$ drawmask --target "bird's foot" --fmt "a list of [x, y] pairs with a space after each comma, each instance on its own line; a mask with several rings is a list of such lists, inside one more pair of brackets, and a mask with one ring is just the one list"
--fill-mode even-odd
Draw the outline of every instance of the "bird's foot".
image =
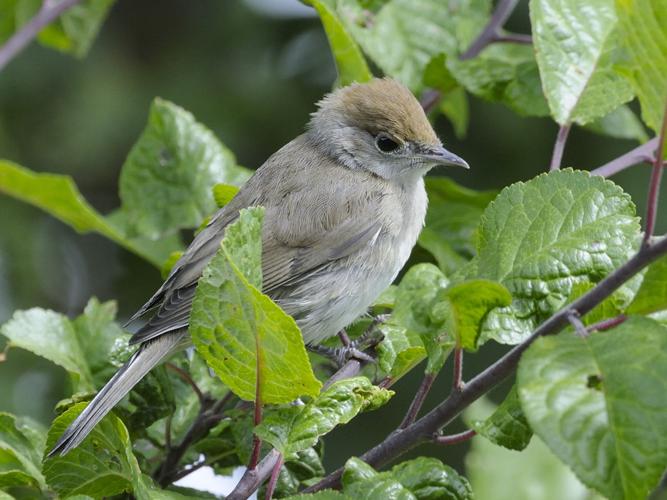
[[378, 332], [375, 328], [380, 321], [374, 319], [373, 323], [366, 330], [363, 334], [353, 341], [350, 340], [345, 330], [341, 330], [338, 335], [344, 345], [341, 347], [329, 347], [318, 345], [312, 345], [308, 346], [309, 350], [329, 359], [339, 368], [352, 359], [365, 363], [374, 363], [376, 358], [366, 352], [376, 346], [383, 340], [384, 336], [381, 332]]

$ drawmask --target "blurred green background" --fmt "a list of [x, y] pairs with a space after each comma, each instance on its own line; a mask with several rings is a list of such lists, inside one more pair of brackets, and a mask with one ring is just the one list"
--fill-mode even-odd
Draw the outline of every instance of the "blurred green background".
[[[124, 158], [145, 125], [150, 102], [156, 95], [166, 98], [190, 111], [236, 153], [239, 163], [256, 169], [269, 155], [302, 131], [317, 100], [331, 88], [336, 76], [327, 42], [315, 13], [295, 0], [275, 1], [167, 0], [117, 1], [88, 56], [80, 61], [33, 44], [0, 73], [0, 156], [35, 170], [72, 174], [87, 199], [104, 214], [118, 206], [117, 180]], [[120, 320], [129, 316], [161, 284], [159, 273], [148, 264], [98, 235], [81, 235], [38, 210], [0, 195], [0, 322], [6, 321], [14, 310], [40, 306], [76, 316], [91, 296], [118, 300]], [[498, 189], [514, 181], [525, 180], [547, 169], [557, 128], [549, 119], [521, 118], [504, 107], [471, 98], [471, 120], [466, 138], [455, 139], [451, 125], [443, 118], [436, 119], [436, 129], [446, 146], [469, 161], [472, 170], [452, 174], [462, 185], [479, 189]], [[53, 406], [65, 393], [65, 371], [29, 353], [12, 349], [0, 367], [0, 410], [30, 416], [48, 424], [53, 417]], [[418, 372], [398, 383], [396, 400], [380, 411], [362, 415], [327, 439], [327, 463], [330, 467], [378, 442], [399, 423], [419, 380]], [[597, 136], [580, 128], [572, 131], [562, 164], [584, 169], [595, 168], [636, 145], [631, 142]], [[642, 208], [649, 172], [648, 168], [638, 167], [615, 178]], [[504, 349], [487, 344], [478, 355], [467, 357], [465, 371], [467, 377], [484, 367]], [[460, 468], [466, 445], [425, 450]], [[529, 30], [527, 8], [522, 2], [507, 27], [522, 33]], [[449, 389], [449, 367], [445, 367], [426, 405], [443, 398]]]

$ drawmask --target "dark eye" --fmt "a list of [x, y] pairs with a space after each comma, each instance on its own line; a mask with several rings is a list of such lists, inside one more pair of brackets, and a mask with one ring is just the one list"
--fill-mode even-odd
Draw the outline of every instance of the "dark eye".
[[376, 137], [376, 144], [379, 150], [386, 153], [394, 151], [399, 147], [399, 144], [389, 136], [381, 134]]

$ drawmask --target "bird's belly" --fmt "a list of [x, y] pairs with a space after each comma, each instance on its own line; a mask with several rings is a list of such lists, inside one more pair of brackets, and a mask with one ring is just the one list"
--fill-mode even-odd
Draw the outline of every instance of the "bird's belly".
[[290, 294], [277, 300], [283, 309], [295, 318], [302, 332], [306, 344], [316, 344], [334, 335], [366, 312], [368, 308], [375, 300], [393, 281], [410, 253], [400, 249], [391, 249], [387, 243], [376, 242], [373, 250], [369, 249], [350, 258], [335, 262], [309, 279], [306, 283], [293, 290]]

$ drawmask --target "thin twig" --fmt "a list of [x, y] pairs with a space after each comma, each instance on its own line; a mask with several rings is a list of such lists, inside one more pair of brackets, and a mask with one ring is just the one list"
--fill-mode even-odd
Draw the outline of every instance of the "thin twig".
[[457, 346], [454, 351], [454, 361], [453, 372], [452, 391], [461, 391], [464, 385], [463, 378], [463, 349]]
[[19, 53], [35, 38], [42, 29], [52, 22], [64, 12], [82, 0], [61, 0], [56, 2], [45, 0], [42, 5], [34, 17], [13, 34], [0, 49], [0, 71]]
[[[539, 337], [559, 333], [568, 323], [568, 316], [571, 310], [575, 310], [584, 315], [604, 300], [639, 271], [663, 255], [667, 255], [667, 236], [642, 249], [637, 254], [601, 281], [593, 288], [573, 302], [553, 315], [538, 327], [529, 338], [516, 346], [502, 357], [468, 382], [460, 392], [452, 392], [447, 398], [428, 413], [403, 430], [393, 432], [382, 442], [363, 454], [360, 458], [371, 466], [380, 467], [420, 444], [432, 440], [433, 435], [459, 415], [463, 410], [514, 372], [523, 352]], [[328, 488], [334, 488], [339, 485], [342, 467], [330, 474], [317, 484], [308, 488], [303, 492], [313, 492]]]
[[205, 398], [203, 393], [200, 389], [196, 383], [192, 378], [189, 373], [174, 364], [170, 362], [166, 362], [165, 365], [166, 368], [172, 371], [176, 374], [189, 385], [191, 386], [193, 390], [196, 394], [200, 403], [200, 405]]
[[[247, 469], [244, 474], [232, 492], [225, 498], [228, 500], [244, 500], [254, 492], [268, 477], [276, 463], [280, 454], [274, 448], [258, 463], [254, 470]], [[355, 359], [351, 359], [332, 376], [324, 385], [323, 391], [336, 381], [356, 376], [361, 370], [363, 363]]]
[[460, 443], [466, 441], [470, 439], [476, 435], [476, 431], [471, 429], [455, 434], [449, 435], [437, 435], [433, 437], [433, 442], [440, 445], [451, 445]]
[[512, 13], [516, 6], [519, 0], [501, 0], [498, 4], [489, 21], [478, 37], [474, 40], [470, 46], [460, 57], [461, 60], [471, 59], [475, 57], [487, 46], [492, 43], [499, 41], [510, 41], [508, 40], [500, 40], [500, 38], [509, 36], [499, 32]]
[[531, 35], [521, 34], [508, 33], [506, 34], [497, 35], [493, 40], [493, 42], [498, 43], [510, 43], [530, 45], [533, 41]]
[[589, 333], [590, 333], [581, 320], [579, 312], [573, 309], [569, 311], [568, 316], [568, 320], [575, 330], [575, 331], [578, 336], [583, 338], [588, 337]]
[[656, 137], [637, 147], [625, 154], [591, 171], [591, 175], [598, 175], [607, 178], [628, 168], [641, 163], [653, 161], [653, 153], [657, 145], [658, 138]]
[[403, 420], [399, 426], [399, 429], [402, 429], [413, 423], [422, 407], [426, 397], [428, 394], [435, 380], [435, 374], [426, 373], [409, 407]]
[[271, 500], [273, 496], [282, 465], [283, 465], [284, 459], [283, 455], [279, 453], [279, 456], [274, 466], [267, 486], [266, 495], [266, 500]]
[[440, 101], [442, 95], [440, 91], [433, 89], [429, 89], [423, 92], [420, 102], [423, 109], [426, 114], [430, 113], [437, 105]]
[[654, 231], [657, 214], [658, 201], [661, 181], [663, 170], [663, 154], [667, 129], [667, 103], [666, 101], [663, 116], [663, 120], [654, 155], [652, 172], [649, 187], [646, 212], [645, 223], [646, 224], [642, 243], [642, 246], [648, 246]]
[[588, 326], [586, 329], [588, 332], [599, 331], [604, 331], [612, 328], [621, 324], [627, 320], [627, 316], [625, 314], [621, 314], [615, 317], [603, 320]]
[[560, 168], [562, 160], [564, 150], [565, 146], [570, 130], [571, 126], [569, 125], [562, 125], [559, 129], [557, 136], [557, 138], [555, 142], [550, 165], [550, 171], [557, 170]]

